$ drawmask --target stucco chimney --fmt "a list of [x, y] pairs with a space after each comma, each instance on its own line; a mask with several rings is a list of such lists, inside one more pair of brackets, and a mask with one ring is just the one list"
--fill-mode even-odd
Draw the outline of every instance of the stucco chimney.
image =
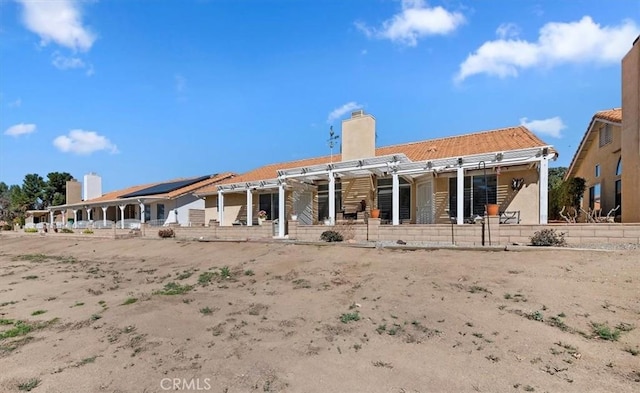
[[82, 201], [82, 184], [75, 179], [71, 179], [71, 180], [66, 182], [66, 190], [65, 194], [67, 198], [65, 199], [67, 204], [77, 203]]
[[352, 112], [350, 119], [343, 120], [342, 125], [342, 160], [345, 161], [373, 157], [375, 156], [375, 145], [376, 133], [375, 118], [369, 114], [365, 114], [362, 109]]
[[102, 186], [101, 177], [95, 173], [92, 172], [84, 175], [83, 194], [83, 200], [86, 201], [92, 199], [98, 198], [102, 196]]

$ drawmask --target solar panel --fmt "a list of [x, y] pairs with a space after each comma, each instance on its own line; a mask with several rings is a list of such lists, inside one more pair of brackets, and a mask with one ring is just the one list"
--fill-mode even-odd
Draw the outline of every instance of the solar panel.
[[125, 198], [142, 196], [162, 194], [174, 191], [181, 188], [188, 186], [207, 179], [212, 176], [201, 176], [201, 177], [171, 182], [162, 183], [149, 187], [127, 194], [120, 196], [120, 198]]

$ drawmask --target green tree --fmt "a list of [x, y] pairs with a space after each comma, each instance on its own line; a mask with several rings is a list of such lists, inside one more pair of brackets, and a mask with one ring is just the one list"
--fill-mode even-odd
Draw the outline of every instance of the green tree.
[[11, 221], [13, 217], [10, 217], [10, 203], [11, 201], [9, 191], [9, 187], [5, 182], [0, 182], [0, 220], [7, 221]]
[[9, 187], [10, 208], [9, 208], [12, 219], [17, 219], [21, 225], [24, 225], [25, 217], [25, 213], [29, 208], [29, 203], [23, 192], [21, 187], [18, 185], [13, 185]]
[[71, 173], [63, 172], [52, 172], [47, 175], [46, 184], [43, 191], [42, 200], [42, 207], [45, 208], [51, 206], [61, 205], [66, 203], [66, 182], [72, 179]]
[[44, 191], [46, 184], [43, 178], [39, 175], [34, 173], [35, 174], [27, 174], [24, 179], [22, 187], [22, 192], [23, 196], [26, 201], [28, 206], [26, 210], [35, 210], [43, 208], [43, 201]]

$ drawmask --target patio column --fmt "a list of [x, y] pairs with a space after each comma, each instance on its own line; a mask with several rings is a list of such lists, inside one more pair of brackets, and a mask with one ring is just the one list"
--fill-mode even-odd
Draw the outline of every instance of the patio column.
[[222, 191], [218, 191], [218, 217], [219, 225], [221, 226], [223, 225], [224, 215], [224, 195]]
[[54, 212], [52, 209], [50, 212], [50, 225], [52, 228], [54, 221]]
[[62, 227], [66, 227], [67, 223], [66, 218], [66, 210], [62, 210]]
[[124, 212], [126, 205], [120, 205], [119, 207], [121, 214], [121, 229], [123, 229], [125, 228], [124, 217]]
[[253, 194], [251, 189], [247, 189], [246, 194], [246, 206], [247, 211], [246, 216], [247, 222], [247, 226], [252, 226], [253, 214], [253, 203], [252, 198]]
[[145, 205], [142, 201], [139, 206], [140, 206], [140, 221], [141, 223], [145, 223]]
[[106, 206], [102, 206], [103, 218], [103, 226], [106, 227], [107, 223], [107, 217], [106, 215], [108, 207]]
[[281, 183], [279, 186], [279, 206], [278, 229], [278, 237], [284, 238], [285, 234], [285, 204], [286, 200], [285, 199], [285, 184]]
[[88, 207], [86, 207], [87, 217], [88, 217], [87, 220], [90, 221], [92, 220], [92, 214], [91, 216], [92, 210], [92, 208]]
[[547, 156], [543, 156], [540, 161], [539, 170], [539, 224], [548, 224], [548, 161]]
[[392, 225], [399, 225], [399, 177], [397, 173], [393, 173], [392, 176]]
[[461, 166], [457, 168], [457, 225], [464, 225], [464, 170]]
[[329, 204], [329, 218], [331, 225], [335, 224], [335, 179], [333, 171], [330, 171], [329, 174], [328, 196]]
[[78, 210], [76, 209], [72, 209], [74, 215], [74, 219], [72, 227], [77, 227], [77, 214]]

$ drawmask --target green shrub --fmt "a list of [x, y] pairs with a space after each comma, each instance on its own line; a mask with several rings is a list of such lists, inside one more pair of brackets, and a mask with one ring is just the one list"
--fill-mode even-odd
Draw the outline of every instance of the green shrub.
[[344, 240], [342, 235], [336, 231], [330, 230], [329, 231], [325, 231], [321, 234], [320, 238], [325, 241], [328, 242], [341, 242]]
[[3, 225], [2, 225], [0, 229], [6, 231], [10, 231], [14, 228], [11, 227], [13, 226], [9, 224], [5, 224]]
[[358, 321], [361, 319], [359, 313], [357, 312], [353, 312], [355, 313], [345, 313], [341, 315], [340, 320], [343, 323], [347, 323], [353, 321]]
[[60, 232], [63, 233], [74, 233], [74, 231], [73, 230], [69, 228], [64, 227], [60, 229]]
[[93, 230], [89, 229], [84, 229], [82, 232], [82, 234], [92, 234], [94, 233]]
[[531, 244], [534, 246], [566, 246], [566, 241], [564, 237], [565, 233], [561, 232], [559, 233], [554, 229], [544, 229], [534, 233], [534, 234], [531, 238]]
[[25, 228], [24, 231], [26, 233], [37, 233], [38, 231], [38, 229], [36, 228]]
[[171, 238], [175, 237], [175, 233], [173, 229], [171, 228], [163, 228], [159, 230], [158, 235], [161, 238]]

